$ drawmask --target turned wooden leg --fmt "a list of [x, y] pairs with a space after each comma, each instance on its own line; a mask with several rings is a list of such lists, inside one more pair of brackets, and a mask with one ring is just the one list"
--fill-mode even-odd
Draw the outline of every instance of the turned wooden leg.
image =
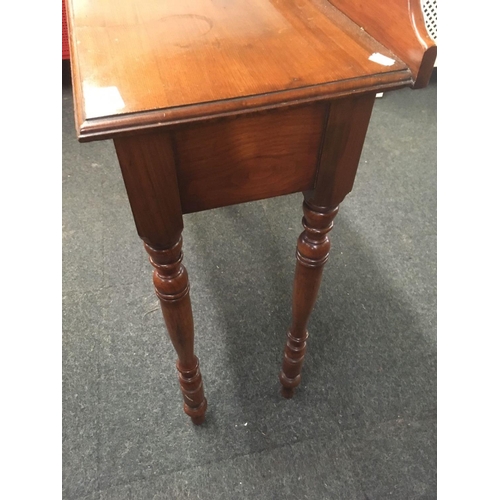
[[282, 368], [279, 379], [282, 385], [282, 395], [287, 398], [292, 398], [294, 390], [300, 383], [302, 366], [306, 350], [306, 343], [308, 336], [307, 323], [314, 306], [317, 297], [324, 265], [328, 259], [330, 247], [330, 243], [327, 233], [333, 228], [333, 220], [338, 211], [338, 207], [331, 209], [320, 209], [308, 201], [304, 201], [303, 207], [304, 215], [302, 222], [305, 229], [300, 235], [297, 245], [297, 259], [293, 292], [292, 321], [287, 337]]
[[162, 311], [170, 337], [178, 356], [177, 367], [180, 385], [184, 400], [184, 412], [190, 416], [194, 424], [200, 424], [204, 422], [207, 403], [204, 393], [198, 358], [194, 354], [194, 335], [193, 320], [189, 290], [188, 274], [182, 262], [182, 236], [172, 248], [161, 250], [154, 249], [145, 243], [146, 250], [150, 256], [150, 262], [154, 267], [153, 280], [157, 296], [160, 300]]

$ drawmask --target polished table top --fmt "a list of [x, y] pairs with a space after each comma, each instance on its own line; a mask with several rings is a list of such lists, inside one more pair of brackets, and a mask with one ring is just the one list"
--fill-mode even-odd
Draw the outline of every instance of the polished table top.
[[[106, 133], [140, 126], [151, 127], [160, 122], [169, 123], [275, 106], [285, 101], [309, 101], [372, 88], [378, 91], [412, 84], [412, 75], [409, 66], [333, 5], [341, 0], [146, 0], [121, 0], [118, 5], [114, 0], [68, 0], [77, 129], [80, 140], [105, 138]], [[387, 21], [387, 33], [397, 25], [405, 27], [405, 23], [397, 18]], [[367, 4], [361, 12], [369, 11]]]

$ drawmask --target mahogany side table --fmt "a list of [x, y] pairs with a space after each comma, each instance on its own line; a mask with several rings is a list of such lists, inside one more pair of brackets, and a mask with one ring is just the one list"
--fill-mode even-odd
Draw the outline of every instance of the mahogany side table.
[[420, 88], [428, 84], [436, 56], [436, 47], [426, 30], [419, 0], [182, 0], [78, 0], [68, 0], [76, 129], [79, 141], [113, 139], [136, 226], [154, 268], [153, 281], [169, 334], [178, 356], [177, 366], [185, 411], [196, 425], [203, 422], [207, 407], [198, 360], [194, 352], [194, 332], [187, 271], [182, 263], [183, 214], [303, 191], [304, 231], [298, 238], [291, 325], [288, 331], [280, 379], [284, 397], [291, 397], [299, 384], [308, 335], [307, 322], [313, 309], [330, 246], [328, 235], [341, 202], [352, 188], [376, 93], [406, 87]]

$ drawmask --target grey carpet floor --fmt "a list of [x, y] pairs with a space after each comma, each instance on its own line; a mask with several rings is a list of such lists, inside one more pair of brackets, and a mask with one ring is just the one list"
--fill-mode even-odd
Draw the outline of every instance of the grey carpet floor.
[[205, 425], [196, 428], [183, 413], [175, 369], [175, 354], [166, 334], [151, 281], [151, 268], [136, 232], [111, 142], [79, 144], [75, 137], [70, 83], [62, 82], [63, 126], [63, 498], [67, 500], [226, 499], [436, 499], [436, 79], [426, 89], [394, 91], [377, 100], [353, 192], [344, 200], [332, 234], [332, 250], [312, 319], [303, 382], [294, 399], [285, 401], [279, 394], [278, 374], [289, 316], [296, 239], [301, 230], [301, 194], [293, 195], [185, 216], [185, 264], [190, 274], [196, 339], [209, 407]]

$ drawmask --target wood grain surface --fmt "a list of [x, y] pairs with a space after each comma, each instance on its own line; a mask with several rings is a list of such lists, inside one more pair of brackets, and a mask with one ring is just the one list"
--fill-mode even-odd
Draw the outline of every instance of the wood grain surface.
[[420, 0], [385, 0], [381, 1], [369, 0], [329, 0], [330, 3], [338, 8], [357, 24], [362, 27], [371, 35], [408, 64], [413, 76], [414, 82], [411, 87], [418, 88], [425, 87], [429, 81], [437, 54], [437, 47], [427, 31], [421, 7]]
[[[241, 113], [250, 109], [276, 106], [287, 102], [306, 101], [369, 89], [378, 90], [411, 84], [411, 76], [408, 66], [326, 0], [182, 0], [121, 0], [119, 6], [112, 0], [69, 0], [69, 20], [71, 32], [72, 66], [75, 95], [77, 129], [81, 139], [98, 139], [129, 130], [230, 113]], [[387, 67], [369, 59], [372, 53], [380, 53], [395, 61]]]
[[327, 103], [313, 103], [305, 106], [281, 110], [273, 110], [183, 127], [172, 133], [176, 156], [178, 184], [183, 214], [307, 190], [314, 186], [319, 154], [328, 107]]

